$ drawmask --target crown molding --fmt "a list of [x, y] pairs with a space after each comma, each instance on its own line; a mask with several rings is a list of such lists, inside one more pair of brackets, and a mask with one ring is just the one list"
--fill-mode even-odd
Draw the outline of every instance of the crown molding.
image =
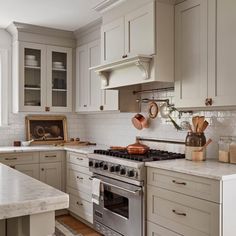
[[105, 0], [103, 1], [94, 7], [93, 6], [93, 10], [94, 10], [100, 13], [103, 13], [121, 4], [127, 0]]

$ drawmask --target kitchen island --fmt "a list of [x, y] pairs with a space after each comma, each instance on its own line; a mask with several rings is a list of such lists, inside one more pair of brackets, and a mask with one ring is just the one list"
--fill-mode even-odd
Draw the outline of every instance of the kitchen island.
[[61, 209], [68, 208], [69, 204], [69, 198], [68, 194], [62, 192], [39, 181], [17, 171], [5, 165], [0, 164], [0, 235], [15, 236], [44, 236], [53, 235], [55, 228], [55, 211]]

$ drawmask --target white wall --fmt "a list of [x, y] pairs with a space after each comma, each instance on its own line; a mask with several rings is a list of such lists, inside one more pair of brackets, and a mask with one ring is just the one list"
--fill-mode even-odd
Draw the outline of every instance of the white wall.
[[[140, 131], [136, 130], [132, 125], [131, 120], [134, 114], [130, 113], [122, 113], [120, 114], [99, 114], [87, 115], [84, 117], [86, 137], [88, 139], [95, 142], [110, 145], [120, 145], [125, 146], [135, 142], [135, 137], [138, 136], [155, 138], [160, 139], [175, 139], [184, 141], [187, 133], [186, 131], [176, 131], [173, 126], [173, 125], [158, 116], [155, 120], [151, 120], [150, 127], [147, 129]], [[213, 111], [211, 112], [199, 112], [194, 114], [205, 115], [206, 119], [209, 121], [210, 125], [206, 132], [207, 138], [212, 138], [213, 142], [208, 149], [208, 158], [218, 158], [218, 141], [220, 136], [228, 135], [232, 135], [236, 136], [236, 111]], [[184, 114], [180, 121], [176, 113], [175, 118], [176, 122], [180, 124], [181, 121], [186, 120], [191, 121], [192, 116], [188, 114]], [[173, 98], [173, 93], [162, 93], [158, 95], [155, 93], [155, 98], [159, 97], [162, 98]], [[144, 105], [142, 110], [144, 115], [146, 114]], [[156, 143], [156, 148], [158, 148], [158, 143]]]

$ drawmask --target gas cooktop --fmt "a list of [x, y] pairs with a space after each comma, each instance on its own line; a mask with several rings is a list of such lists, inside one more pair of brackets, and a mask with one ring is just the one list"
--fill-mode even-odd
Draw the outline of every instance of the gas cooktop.
[[100, 149], [98, 150], [94, 150], [94, 154], [96, 154], [114, 157], [117, 158], [130, 160], [142, 162], [158, 161], [165, 160], [177, 159], [181, 159], [185, 158], [185, 155], [180, 153], [175, 153], [161, 150], [151, 149], [145, 154], [140, 155], [136, 154], [129, 154], [127, 151], [123, 150], [110, 150], [112, 149], [104, 150]]

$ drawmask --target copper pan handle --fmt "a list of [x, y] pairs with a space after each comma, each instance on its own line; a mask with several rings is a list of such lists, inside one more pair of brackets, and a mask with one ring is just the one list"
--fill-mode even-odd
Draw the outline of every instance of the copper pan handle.
[[127, 150], [127, 148], [126, 147], [118, 146], [111, 146], [110, 149], [113, 150]]

